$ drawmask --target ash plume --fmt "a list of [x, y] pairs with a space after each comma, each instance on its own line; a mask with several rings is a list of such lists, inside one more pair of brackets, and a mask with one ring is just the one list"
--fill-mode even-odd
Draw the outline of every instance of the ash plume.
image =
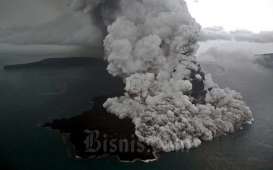
[[233, 132], [244, 124], [252, 122], [253, 118], [252, 113], [239, 93], [228, 88], [222, 89], [214, 82], [209, 74], [205, 74], [198, 63], [196, 62], [195, 53], [198, 48], [197, 42], [199, 37], [200, 27], [189, 13], [186, 4], [183, 0], [137, 0], [133, 1], [125, 0], [114, 1], [106, 0], [102, 1], [96, 0], [74, 0], [71, 4], [74, 10], [90, 13], [90, 17], [95, 17], [101, 26], [106, 28], [107, 35], [104, 40], [105, 58], [109, 63], [107, 69], [111, 75], [123, 78], [125, 85], [125, 94], [114, 98], [110, 98], [104, 103], [104, 107], [111, 113], [121, 118], [130, 117], [136, 126], [135, 133], [140, 140], [152, 146], [158, 150], [167, 152], [194, 148], [199, 146], [204, 141], [208, 141], [218, 136]]

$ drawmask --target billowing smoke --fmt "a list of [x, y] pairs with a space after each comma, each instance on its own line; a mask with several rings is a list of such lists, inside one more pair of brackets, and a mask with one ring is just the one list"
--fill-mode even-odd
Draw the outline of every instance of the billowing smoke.
[[[130, 117], [136, 126], [136, 134], [141, 141], [143, 141], [161, 151], [171, 151], [187, 149], [199, 146], [202, 141], [208, 141], [218, 136], [233, 132], [244, 124], [252, 121], [252, 114], [239, 93], [228, 88], [222, 89], [214, 82], [209, 74], [205, 74], [196, 62], [195, 53], [198, 47], [197, 43], [200, 27], [191, 16], [188, 11], [186, 4], [183, 0], [137, 0], [133, 1], [123, 0], [118, 1], [80, 0], [75, 0], [72, 4], [73, 8], [94, 15], [95, 10], [96, 17], [100, 17], [107, 28], [107, 35], [104, 40], [105, 58], [109, 64], [107, 70], [114, 76], [122, 77], [126, 85], [124, 96], [111, 98], [106, 101], [104, 106], [109, 112], [114, 114], [121, 118]], [[109, 17], [109, 11], [112, 12]]]

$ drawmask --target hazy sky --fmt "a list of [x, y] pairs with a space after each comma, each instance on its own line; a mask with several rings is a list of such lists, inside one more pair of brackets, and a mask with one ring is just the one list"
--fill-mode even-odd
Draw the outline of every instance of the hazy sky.
[[51, 20], [55, 18], [63, 13], [65, 4], [65, 0], [0, 0], [0, 28], [6, 27], [21, 26], [37, 25], [37, 24], [45, 22]]
[[192, 14], [200, 24], [204, 27], [221, 26], [228, 31], [232, 30], [243, 29], [253, 31], [255, 32], [273, 30], [273, 0], [187, 0], [189, 8]]
[[[200, 24], [204, 27], [221, 26], [228, 30], [244, 29], [256, 32], [264, 30], [273, 30], [273, 0], [185, 0], [188, 2], [189, 8], [192, 14]], [[62, 14], [65, 8], [66, 0], [0, 0], [0, 27], [21, 26], [36, 25], [40, 23], [45, 22], [54, 18]]]

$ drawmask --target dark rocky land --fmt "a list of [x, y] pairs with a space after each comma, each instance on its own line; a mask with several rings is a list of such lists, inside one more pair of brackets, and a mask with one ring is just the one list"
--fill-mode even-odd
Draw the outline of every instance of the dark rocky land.
[[[55, 120], [51, 122], [44, 124], [43, 127], [48, 127], [55, 130], [59, 131], [65, 139], [65, 143], [70, 143], [70, 151], [72, 158], [77, 159], [87, 159], [102, 158], [110, 156], [116, 156], [122, 161], [131, 162], [137, 160], [147, 161], [156, 159], [153, 149], [149, 146], [139, 141], [135, 134], [135, 127], [130, 119], [120, 119], [114, 115], [107, 112], [102, 106], [105, 101], [108, 97], [99, 97], [94, 100], [94, 104], [92, 109], [72, 118]], [[89, 150], [93, 148], [93, 152]]]

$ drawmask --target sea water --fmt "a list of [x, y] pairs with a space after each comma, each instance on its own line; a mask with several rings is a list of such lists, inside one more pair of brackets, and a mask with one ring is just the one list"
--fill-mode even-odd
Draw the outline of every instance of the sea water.
[[[104, 67], [93, 65], [82, 67], [51, 68], [18, 70], [8, 71], [2, 69], [2, 66], [10, 63], [12, 56], [0, 56], [0, 132], [1, 136], [0, 145], [0, 168], [7, 170], [11, 169], [28, 170], [54, 170], [65, 169], [94, 170], [127, 169], [186, 170], [220, 170], [233, 170], [246, 169], [251, 170], [262, 169], [266, 170], [273, 169], [273, 78], [273, 69], [267, 69], [262, 66], [250, 62], [247, 64], [236, 61], [232, 64], [226, 65], [219, 63], [202, 63], [206, 71], [211, 72], [215, 81], [223, 87], [227, 86], [241, 92], [254, 114], [255, 122], [252, 126], [247, 126], [243, 129], [233, 134], [218, 138], [211, 142], [203, 143], [202, 147], [185, 152], [166, 153], [161, 155], [160, 160], [148, 164], [139, 162], [132, 164], [120, 163], [115, 159], [89, 160], [74, 160], [70, 159], [67, 151], [67, 147], [58, 133], [44, 128], [39, 127], [39, 125], [53, 119], [60, 118], [68, 118], [79, 114], [83, 111], [90, 109], [93, 97], [102, 96], [121, 93], [123, 87], [122, 82], [108, 75]], [[13, 58], [13, 62], [20, 60]]]

